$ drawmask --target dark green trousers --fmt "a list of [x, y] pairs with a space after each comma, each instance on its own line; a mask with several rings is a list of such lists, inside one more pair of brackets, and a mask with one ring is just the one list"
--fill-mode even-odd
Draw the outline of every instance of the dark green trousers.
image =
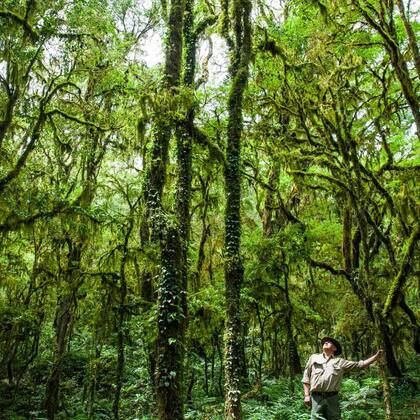
[[312, 394], [311, 397], [312, 410], [311, 411], [311, 420], [338, 420], [341, 418], [340, 415], [339, 398], [338, 394], [333, 395], [323, 394]]

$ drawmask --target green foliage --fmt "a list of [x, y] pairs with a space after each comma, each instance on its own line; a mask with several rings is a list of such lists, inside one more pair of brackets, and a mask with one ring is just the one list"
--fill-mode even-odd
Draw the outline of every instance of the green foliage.
[[[145, 56], [168, 22], [166, 1], [113, 0], [39, 1], [4, 0], [0, 9], [0, 418], [46, 419], [45, 396], [52, 369], [59, 358], [61, 372], [57, 419], [113, 418], [119, 351], [124, 350], [120, 408], [120, 418], [156, 419], [155, 373], [158, 308], [156, 301], [162, 263], [159, 243], [153, 238], [151, 226], [154, 217], [163, 218], [174, 231], [183, 224], [175, 208], [179, 158], [175, 138], [189, 120], [187, 133], [192, 142], [191, 228], [188, 249], [188, 323], [184, 343], [170, 336], [170, 344], [182, 345], [187, 354], [183, 382], [187, 419], [223, 419], [226, 302], [224, 272], [240, 262], [244, 269], [241, 298], [244, 368], [243, 412], [246, 419], [309, 419], [309, 413], [302, 401], [300, 376], [292, 380], [291, 344], [295, 343], [301, 366], [309, 354], [320, 349], [317, 339], [325, 332], [339, 336], [349, 358], [364, 359], [385, 339], [373, 314], [380, 314], [394, 278], [402, 272], [401, 290], [385, 321], [404, 379], [390, 381], [395, 418], [411, 418], [420, 401], [412, 385], [420, 379], [414, 346], [418, 341], [418, 237], [407, 266], [403, 264], [411, 235], [419, 217], [419, 142], [415, 118], [399, 69], [406, 67], [415, 99], [420, 87], [401, 14], [394, 2], [289, 0], [278, 10], [272, 2], [259, 1], [253, 12], [253, 42], [249, 77], [242, 104], [243, 122], [241, 158], [233, 158], [241, 173], [241, 237], [241, 255], [230, 259], [224, 254], [225, 173], [229, 115], [226, 100], [229, 93], [226, 46], [221, 36], [233, 20], [217, 2], [197, 0], [194, 4], [198, 45], [195, 84], [165, 88], [162, 65], [148, 66]], [[373, 368], [368, 373], [354, 374], [343, 382], [342, 397], [343, 420], [384, 418], [382, 376]], [[159, 168], [155, 179], [164, 182], [163, 210], [152, 216], [145, 211], [146, 168], [150, 166], [157, 126], [170, 130], [168, 156], [155, 158], [166, 160], [166, 177]], [[380, 5], [396, 9], [376, 12], [374, 23], [388, 25], [384, 33], [395, 38], [397, 66], [383, 36], [357, 7], [360, 3], [372, 14]], [[62, 357], [57, 357], [60, 326], [66, 331]], [[345, 220], [348, 224], [350, 267], [345, 259]], [[409, 20], [415, 33], [420, 27], [413, 9]]]
[[348, 419], [356, 418], [361, 420], [364, 419], [384, 418], [384, 410], [380, 403], [380, 381], [376, 378], [367, 378], [361, 383], [352, 379], [346, 379], [343, 383], [342, 389], [343, 395], [343, 402], [341, 406], [343, 413], [343, 418]]

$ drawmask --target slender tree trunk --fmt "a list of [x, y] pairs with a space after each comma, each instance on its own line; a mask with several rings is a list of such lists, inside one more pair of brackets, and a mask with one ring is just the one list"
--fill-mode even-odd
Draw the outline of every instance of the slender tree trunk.
[[300, 375], [302, 372], [301, 364], [296, 342], [293, 333], [293, 328], [292, 324], [293, 318], [293, 309], [292, 304], [290, 300], [289, 293], [289, 286], [288, 273], [286, 272], [284, 276], [285, 278], [285, 295], [287, 308], [286, 309], [286, 314], [285, 319], [287, 338], [287, 344], [288, 360], [290, 377], [293, 378], [297, 375]]
[[86, 403], [86, 412], [89, 419], [94, 419], [94, 404], [97, 385], [97, 381], [98, 363], [100, 356], [100, 349], [96, 342], [96, 338], [94, 341], [95, 354], [93, 358], [90, 363], [91, 364], [89, 374], [89, 381], [87, 386], [86, 397], [87, 402]]
[[208, 357], [204, 348], [204, 380], [205, 378], [204, 386], [204, 390], [207, 396], [209, 395], [208, 378]]
[[391, 393], [388, 375], [387, 373], [386, 366], [381, 361], [380, 365], [381, 369], [382, 381], [383, 392], [384, 396], [385, 414], [385, 420], [393, 420], [393, 412], [391, 398]]
[[259, 385], [260, 386], [261, 386], [262, 380], [262, 369], [265, 352], [265, 336], [264, 323], [262, 319], [258, 303], [256, 302], [255, 301], [255, 305], [258, 322], [260, 331], [260, 341], [261, 339], [260, 353], [258, 358], [257, 373], [257, 381]]
[[119, 409], [121, 392], [123, 384], [125, 357], [125, 342], [124, 344], [125, 331], [126, 309], [127, 284], [125, 271], [128, 255], [128, 244], [129, 238], [133, 229], [133, 225], [134, 223], [132, 211], [131, 210], [129, 224], [124, 239], [120, 269], [120, 295], [117, 322], [117, 358], [116, 381], [115, 380], [116, 385], [113, 404], [113, 413], [116, 420], [120, 419], [120, 414]]
[[55, 320], [56, 347], [55, 348], [53, 366], [47, 385], [45, 406], [47, 411], [47, 419], [53, 420], [58, 410], [59, 396], [59, 391], [62, 369], [63, 360], [69, 340], [75, 312], [77, 304], [77, 299], [76, 295], [80, 285], [80, 266], [82, 246], [69, 240], [69, 245], [68, 266], [64, 281], [65, 287], [69, 289], [63, 295], [59, 297], [56, 311]]
[[240, 210], [241, 198], [240, 154], [241, 138], [243, 128], [242, 105], [244, 91], [247, 84], [251, 49], [251, 27], [250, 22], [251, 2], [247, 0], [234, 0], [233, 4], [235, 43], [230, 70], [232, 80], [228, 100], [228, 123], [225, 178], [226, 207], [225, 214], [225, 291], [226, 313], [225, 384], [225, 419], [241, 419], [241, 395], [240, 391], [241, 367], [241, 334], [240, 293], [243, 276], [243, 269], [240, 252], [241, 232]]

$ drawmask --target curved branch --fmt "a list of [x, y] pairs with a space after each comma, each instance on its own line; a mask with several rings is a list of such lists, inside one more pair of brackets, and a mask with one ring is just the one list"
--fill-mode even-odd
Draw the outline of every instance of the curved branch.
[[342, 269], [337, 269], [328, 264], [327, 263], [314, 260], [311, 258], [309, 258], [309, 262], [312, 267], [320, 268], [330, 272], [331, 274], [344, 276], [346, 278], [351, 281], [353, 280], [350, 274], [344, 270]]
[[411, 234], [407, 244], [405, 253], [403, 257], [402, 263], [399, 271], [392, 284], [384, 306], [382, 314], [385, 319], [389, 316], [393, 308], [397, 305], [402, 289], [407, 278], [410, 272], [411, 266], [411, 262], [413, 257], [417, 242], [420, 238], [420, 225], [416, 225]]
[[49, 116], [57, 114], [67, 119], [78, 123], [84, 125], [95, 128], [96, 129], [101, 132], [106, 132], [117, 128], [109, 127], [101, 127], [94, 123], [89, 121], [83, 120], [77, 117], [68, 114], [58, 109], [54, 109], [50, 111], [46, 114]]
[[12, 12], [13, 11], [0, 10], [0, 17], [4, 18], [9, 19], [14, 22], [21, 26], [31, 39], [34, 42], [38, 41], [39, 37], [40, 37], [36, 30], [35, 31], [32, 27], [25, 19], [18, 15]]

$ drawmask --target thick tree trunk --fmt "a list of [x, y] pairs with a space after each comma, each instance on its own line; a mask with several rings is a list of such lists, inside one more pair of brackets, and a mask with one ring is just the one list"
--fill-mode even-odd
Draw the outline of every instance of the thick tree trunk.
[[[183, 369], [183, 343], [186, 309], [186, 296], [182, 286], [186, 281], [186, 277], [183, 262], [183, 238], [178, 226], [174, 226], [165, 216], [162, 206], [162, 197], [166, 176], [169, 143], [172, 131], [171, 122], [162, 117], [154, 124], [154, 138], [149, 165], [146, 171], [144, 198], [145, 198], [145, 217], [141, 231], [142, 242], [147, 244], [150, 240], [154, 242], [159, 242], [161, 250], [161, 270], [158, 289], [158, 329], [156, 355], [156, 370], [155, 374], [158, 415], [160, 420], [183, 419], [182, 377]], [[184, 0], [173, 0], [170, 6], [165, 53], [164, 88], [171, 94], [176, 94], [175, 88], [180, 84], [184, 6]], [[183, 195], [186, 191], [180, 191]]]
[[385, 354], [385, 358], [386, 364], [389, 374], [393, 377], [400, 378], [403, 376], [396, 359], [394, 349], [393, 347], [390, 333], [389, 328], [385, 320], [378, 316], [377, 319], [377, 325], [379, 329], [384, 350]]
[[160, 420], [177, 420], [183, 418], [182, 378], [183, 364], [183, 336], [184, 314], [182, 304], [182, 287], [180, 270], [182, 254], [178, 229], [174, 227], [166, 227], [163, 233], [161, 260], [163, 269], [160, 280], [158, 302], [158, 327], [156, 380], [158, 416]]
[[[193, 106], [187, 110], [186, 119], [176, 128], [177, 154], [177, 185], [175, 199], [176, 213], [178, 221], [180, 257], [179, 265], [180, 277], [180, 296], [182, 315], [179, 334], [180, 348], [184, 349], [185, 345], [185, 335], [188, 319], [187, 294], [189, 266], [188, 255], [190, 228], [190, 213], [192, 169], [192, 136], [195, 112]], [[196, 63], [196, 37], [194, 31], [194, 0], [186, 0], [185, 7], [185, 15], [183, 31], [183, 36], [185, 43], [185, 60], [184, 67], [183, 84], [185, 88], [193, 88]], [[180, 354], [180, 362], [181, 368], [179, 372], [179, 380], [181, 387], [184, 382], [183, 370], [184, 356], [183, 349]], [[180, 398], [183, 398], [184, 391], [181, 388], [181, 394]], [[186, 390], [192, 392], [192, 384], [190, 389]]]
[[[401, 377], [402, 374], [395, 356], [388, 324], [382, 314], [374, 311], [375, 306], [371, 296], [366, 293], [366, 286], [369, 282], [370, 246], [367, 237], [368, 226], [364, 215], [368, 212], [363, 212], [362, 216], [358, 215], [359, 224], [353, 238], [351, 259], [352, 263], [352, 267], [346, 267], [347, 276], [346, 277], [350, 284], [353, 291], [365, 309], [373, 324], [379, 331], [378, 335], [385, 351], [385, 358], [389, 373], [395, 377]], [[343, 230], [343, 236], [347, 242], [343, 250], [349, 247], [348, 243], [350, 235], [348, 231], [350, 222], [346, 219], [352, 216], [348, 214], [349, 206], [345, 210], [345, 214]], [[350, 255], [344, 255], [345, 261], [350, 262]]]

